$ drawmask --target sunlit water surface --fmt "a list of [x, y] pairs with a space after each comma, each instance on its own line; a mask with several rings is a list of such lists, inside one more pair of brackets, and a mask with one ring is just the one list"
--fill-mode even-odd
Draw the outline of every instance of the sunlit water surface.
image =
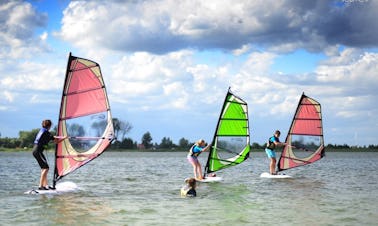
[[[284, 172], [294, 177], [289, 179], [277, 179], [259, 178], [260, 174], [268, 169], [268, 161], [264, 153], [251, 153], [252, 157], [242, 164], [216, 173], [224, 179], [221, 183], [199, 184], [196, 198], [180, 198], [179, 191], [185, 178], [192, 176], [192, 168], [186, 160], [186, 153], [182, 152], [169, 153], [165, 152], [152, 153], [106, 152], [97, 159], [64, 178], [63, 181], [72, 181], [81, 188], [76, 192], [57, 195], [25, 195], [24, 191], [37, 187], [40, 169], [29, 151], [15, 153], [0, 153], [0, 198], [1, 202], [0, 215], [0, 225], [275, 225], [378, 225], [378, 153], [327, 153], [326, 157], [311, 165], [290, 170]], [[53, 153], [48, 153], [48, 159], [53, 169]], [[206, 158], [205, 153], [199, 157], [203, 164]], [[52, 175], [48, 175], [51, 182]]]

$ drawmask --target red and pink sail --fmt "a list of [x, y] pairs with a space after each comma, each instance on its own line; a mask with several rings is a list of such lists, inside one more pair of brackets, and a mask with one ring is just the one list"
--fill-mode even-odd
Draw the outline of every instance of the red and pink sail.
[[325, 156], [323, 133], [321, 107], [320, 103], [304, 94], [302, 94], [286, 139], [285, 143], [287, 143], [283, 150], [280, 158], [278, 162], [278, 171], [284, 170], [304, 165], [310, 164], [320, 159]]
[[57, 136], [62, 137], [66, 136], [70, 138], [56, 145], [55, 158], [54, 187], [58, 180], [94, 159], [104, 152], [110, 145], [114, 138], [114, 131], [109, 103], [104, 83], [99, 64], [93, 61], [73, 56], [70, 52], [68, 61], [65, 80], [63, 90], [57, 132]]

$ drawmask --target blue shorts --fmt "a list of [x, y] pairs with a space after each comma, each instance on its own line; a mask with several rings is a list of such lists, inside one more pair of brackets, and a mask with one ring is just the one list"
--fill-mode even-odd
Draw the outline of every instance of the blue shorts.
[[276, 154], [275, 151], [267, 148], [265, 148], [265, 151], [269, 158], [276, 158]]

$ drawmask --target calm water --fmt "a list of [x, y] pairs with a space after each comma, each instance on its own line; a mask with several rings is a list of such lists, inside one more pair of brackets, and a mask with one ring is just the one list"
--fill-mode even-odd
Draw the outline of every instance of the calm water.
[[[0, 153], [0, 225], [275, 225], [378, 225], [378, 153], [328, 153], [325, 158], [309, 166], [297, 168], [285, 172], [291, 175], [293, 179], [275, 179], [259, 178], [260, 174], [268, 169], [268, 161], [263, 153], [252, 153], [252, 158], [237, 166], [217, 173], [225, 179], [220, 183], [200, 184], [197, 190], [198, 198], [180, 198], [179, 191], [185, 177], [192, 176], [192, 169], [186, 160], [186, 153], [128, 153], [107, 152], [97, 159], [62, 179], [76, 183], [82, 189], [77, 192], [58, 195], [24, 195], [24, 191], [37, 186], [39, 177], [39, 167], [30, 152], [22, 153]], [[53, 166], [53, 154], [49, 153], [48, 158], [51, 166]], [[199, 158], [205, 161], [206, 154]], [[49, 174], [49, 181], [53, 178]]]

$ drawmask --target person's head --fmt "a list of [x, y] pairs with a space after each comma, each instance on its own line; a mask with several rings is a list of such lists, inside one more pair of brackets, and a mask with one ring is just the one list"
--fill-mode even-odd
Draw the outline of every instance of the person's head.
[[201, 147], [206, 146], [206, 144], [205, 140], [201, 139], [197, 141], [196, 144], [197, 146]]
[[191, 188], [195, 189], [196, 187], [196, 182], [195, 178], [190, 178], [186, 180], [186, 182]]
[[52, 124], [51, 120], [47, 119], [45, 120], [43, 120], [42, 123], [42, 127], [48, 130], [50, 129]]
[[276, 130], [274, 134], [274, 136], [279, 137], [281, 133], [279, 130]]

